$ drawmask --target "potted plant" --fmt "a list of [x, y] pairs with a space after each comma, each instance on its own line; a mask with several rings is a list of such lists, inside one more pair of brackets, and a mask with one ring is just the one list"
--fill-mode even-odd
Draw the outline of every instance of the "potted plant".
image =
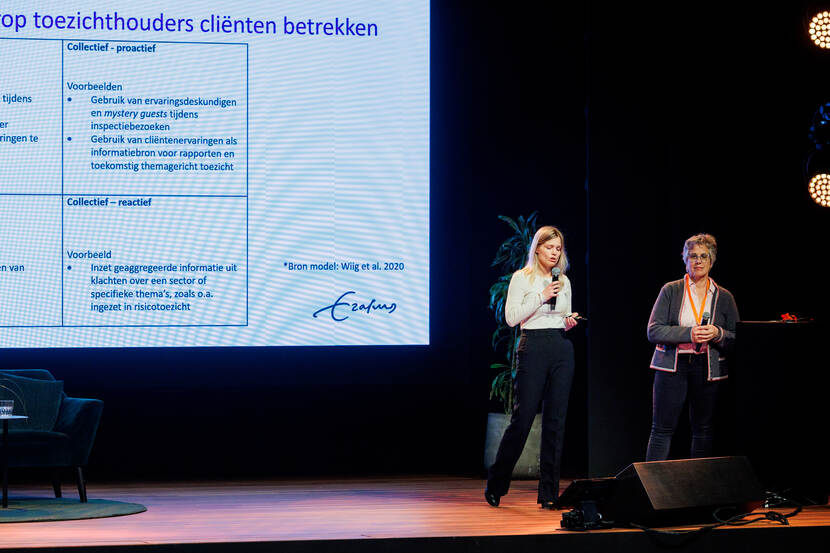
[[[499, 268], [502, 275], [489, 289], [489, 307], [494, 313], [497, 326], [492, 336], [491, 344], [494, 351], [503, 356], [504, 361], [491, 364], [490, 368], [499, 371], [493, 379], [490, 391], [490, 399], [498, 399], [503, 405], [503, 413], [489, 413], [485, 445], [485, 467], [488, 468], [494, 461], [502, 437], [511, 417], [513, 402], [513, 384], [516, 368], [516, 349], [520, 335], [519, 325], [512, 328], [506, 324], [504, 311], [508, 288], [513, 273], [526, 264], [526, 256], [535, 233], [537, 212], [533, 212], [528, 218], [520, 216], [515, 220], [500, 214], [499, 219], [508, 224], [513, 232], [499, 247], [491, 266]], [[513, 472], [513, 478], [539, 478], [539, 455], [541, 439], [541, 417], [537, 414], [521, 456]]]

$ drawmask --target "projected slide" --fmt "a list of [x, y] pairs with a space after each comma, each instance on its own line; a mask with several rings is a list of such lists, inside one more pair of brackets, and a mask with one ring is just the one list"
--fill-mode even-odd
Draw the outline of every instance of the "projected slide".
[[428, 4], [405, 1], [327, 2], [163, 2], [131, 3], [2, 2], [0, 15], [0, 347], [135, 347], [426, 344], [429, 340], [429, 117]]

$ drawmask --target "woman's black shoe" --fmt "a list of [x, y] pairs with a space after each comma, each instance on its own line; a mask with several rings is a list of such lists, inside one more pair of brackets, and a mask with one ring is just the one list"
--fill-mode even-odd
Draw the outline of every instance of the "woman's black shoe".
[[489, 505], [493, 507], [498, 507], [500, 502], [500, 497], [486, 490], [485, 490], [484, 494], [485, 498]]
[[556, 509], [556, 505], [554, 501], [542, 501], [540, 505], [542, 509], [554, 510]]

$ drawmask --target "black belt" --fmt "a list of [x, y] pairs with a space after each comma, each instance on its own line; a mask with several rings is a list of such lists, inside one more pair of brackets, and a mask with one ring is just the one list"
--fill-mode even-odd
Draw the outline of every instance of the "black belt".
[[564, 335], [566, 331], [564, 328], [544, 328], [542, 329], [524, 329], [520, 332], [524, 335], [536, 335], [540, 336], [549, 335], [555, 334]]

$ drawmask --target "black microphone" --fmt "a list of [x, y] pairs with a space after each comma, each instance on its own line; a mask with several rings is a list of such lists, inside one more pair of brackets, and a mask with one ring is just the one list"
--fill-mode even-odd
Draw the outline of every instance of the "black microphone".
[[[709, 324], [710, 314], [709, 312], [705, 312], [702, 314], [702, 318], [701, 325], [707, 325]], [[697, 343], [695, 346], [695, 351], [698, 352], [700, 351], [702, 344], [703, 343]]]
[[[551, 272], [552, 278], [552, 282], [558, 282], [561, 271], [560, 267], [554, 267]], [[550, 310], [554, 312], [556, 305], [556, 296], [552, 296], [547, 302], [550, 306]]]

